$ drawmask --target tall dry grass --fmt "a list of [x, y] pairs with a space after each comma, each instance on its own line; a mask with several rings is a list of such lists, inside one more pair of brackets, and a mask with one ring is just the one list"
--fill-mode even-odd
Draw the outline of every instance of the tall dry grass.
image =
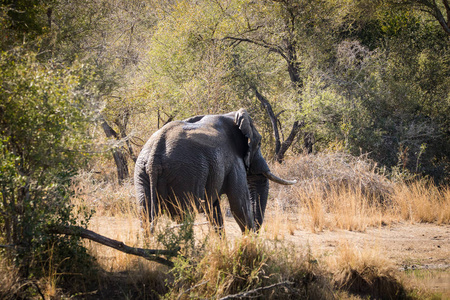
[[[373, 295], [403, 293], [402, 288], [396, 277], [393, 264], [377, 251], [363, 251], [345, 242], [332, 253], [325, 254], [318, 249], [294, 246], [286, 242], [286, 237], [294, 235], [297, 230], [307, 230], [314, 232], [339, 229], [363, 231], [372, 226], [380, 226], [400, 221], [450, 223], [449, 188], [437, 188], [431, 182], [421, 181], [413, 183], [392, 182], [377, 171], [376, 165], [365, 157], [353, 157], [342, 152], [294, 157], [282, 165], [272, 164], [272, 171], [286, 178], [295, 178], [300, 182], [292, 186], [271, 185], [269, 201], [262, 232], [257, 236], [242, 235], [237, 225], [230, 216], [226, 217], [226, 232], [223, 238], [216, 235], [202, 214], [198, 214], [195, 223], [202, 224], [194, 227], [195, 234], [192, 252], [187, 256], [177, 258], [175, 269], [168, 274], [166, 267], [124, 254], [89, 241], [85, 242], [91, 254], [96, 257], [100, 268], [112, 274], [125, 274], [127, 284], [139, 290], [135, 296], [143, 297], [152, 293], [166, 294], [166, 298], [218, 297], [285, 281], [293, 282], [296, 288], [279, 288], [269, 291], [267, 295], [314, 298], [332, 299], [348, 292]], [[165, 246], [141, 224], [140, 208], [136, 205], [132, 181], [120, 185], [100, 177], [95, 173], [86, 173], [78, 175], [76, 195], [72, 200], [76, 208], [88, 207], [96, 210], [88, 227], [94, 231], [132, 246], [158, 249]], [[162, 218], [158, 223], [157, 233], [175, 233], [179, 228], [167, 218]], [[223, 212], [227, 211], [227, 203], [223, 201]], [[382, 286], [390, 288], [382, 291]]]
[[436, 187], [431, 181], [425, 180], [421, 180], [410, 183], [401, 183], [397, 184], [390, 198], [392, 202], [390, 209], [391, 213], [400, 215], [402, 219], [414, 222], [423, 222], [441, 224], [450, 224], [450, 187]]
[[297, 221], [312, 232], [319, 232], [325, 230], [341, 229], [357, 231], [364, 231], [369, 227], [386, 225], [398, 221], [427, 222], [439, 224], [450, 224], [450, 208], [449, 187], [436, 187], [431, 181], [419, 180], [412, 182], [394, 182], [389, 180], [387, 176], [380, 174], [375, 164], [364, 156], [356, 157], [343, 153], [323, 153], [315, 155], [301, 156], [290, 160], [281, 165], [275, 165], [271, 168], [283, 177], [296, 179], [300, 182], [293, 186], [271, 185], [272, 205], [284, 212], [277, 215], [292, 213], [298, 215]]
[[332, 274], [332, 281], [339, 290], [344, 290], [363, 295], [371, 295], [376, 299], [402, 299], [406, 298], [406, 292], [396, 273], [395, 264], [384, 256], [382, 249], [370, 248], [359, 249], [355, 246], [351, 246], [348, 241], [342, 241], [337, 248], [336, 255], [325, 258], [327, 268]]
[[33, 283], [21, 280], [18, 269], [9, 262], [4, 258], [0, 258], [0, 299], [16, 299], [15, 295], [19, 294], [20, 290], [26, 288], [26, 285]]

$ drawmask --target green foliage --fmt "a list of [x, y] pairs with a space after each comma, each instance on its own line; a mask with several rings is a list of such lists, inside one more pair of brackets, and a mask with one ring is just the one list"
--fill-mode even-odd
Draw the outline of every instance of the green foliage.
[[3, 0], [0, 5], [0, 26], [4, 31], [0, 40], [0, 50], [8, 50], [12, 45], [16, 45], [25, 41], [31, 40], [32, 41], [36, 39], [48, 30], [48, 20], [46, 15], [53, 1], [31, 0]]
[[169, 250], [174, 252], [172, 253], [179, 253], [183, 256], [189, 256], [193, 255], [194, 248], [195, 244], [194, 235], [194, 225], [195, 215], [191, 214], [187, 214], [184, 218], [179, 228], [170, 228], [168, 223], [160, 227], [157, 234], [157, 241], [162, 245], [164, 249]]
[[150, 98], [150, 105], [156, 110], [160, 110], [169, 116], [186, 117], [194, 114], [223, 112], [230, 108], [235, 100], [233, 98], [234, 93], [226, 83], [225, 79], [229, 76], [230, 72], [228, 68], [229, 58], [229, 51], [226, 46], [216, 38], [224, 21], [219, 6], [201, 1], [195, 4], [184, 1], [180, 1], [173, 9], [172, 13], [164, 21], [159, 23], [156, 31], [152, 38], [152, 46], [149, 53], [149, 66], [147, 74], [148, 82], [145, 88], [149, 93], [145, 95]]
[[83, 100], [80, 96], [80, 79], [83, 75], [83, 67], [63, 68], [56, 68], [38, 62], [34, 53], [17, 50], [13, 52], [2, 52], [0, 60], [0, 195], [0, 223], [3, 229], [0, 238], [1, 243], [9, 245], [15, 249], [7, 253], [8, 257], [15, 260], [20, 267], [23, 275], [40, 277], [48, 264], [57, 264], [61, 270], [80, 262], [80, 258], [87, 257], [78, 238], [59, 237], [46, 233], [49, 225], [72, 225], [79, 224], [86, 225], [90, 214], [83, 220], [76, 220], [69, 201], [72, 193], [70, 187], [72, 177], [87, 158], [82, 156], [85, 140], [86, 120], [87, 116]]
[[[339, 144], [352, 154], [367, 153], [380, 164], [390, 169], [399, 165], [413, 173], [430, 175], [440, 182], [448, 178], [449, 137], [447, 129], [449, 125], [449, 45], [444, 33], [432, 16], [404, 7], [398, 7], [386, 2], [323, 0], [312, 5], [307, 1], [282, 2], [264, 1], [221, 1], [213, 3], [206, 1], [180, 1], [160, 16], [150, 47], [147, 72], [148, 84], [143, 85], [141, 97], [145, 97], [152, 109], [180, 119], [189, 115], [224, 112], [244, 106], [250, 111], [264, 138], [263, 152], [270, 155], [273, 150], [273, 132], [271, 122], [255, 97], [252, 87], [256, 87], [268, 100], [278, 118], [282, 139], [288, 135], [289, 126], [295, 121], [304, 121], [303, 133], [313, 134], [316, 152]], [[302, 150], [300, 143], [293, 149]]]
[[[180, 256], [175, 259], [175, 266], [171, 271], [174, 280], [170, 284], [171, 288], [165, 297], [169, 299], [177, 297], [186, 297], [190, 298], [195, 297], [201, 298], [218, 297], [222, 296], [250, 290], [259, 286], [270, 283], [269, 276], [265, 276], [272, 273], [268, 264], [270, 254], [261, 240], [254, 235], [249, 236], [244, 236], [231, 244], [225, 240], [221, 240], [216, 236], [204, 241], [197, 247], [195, 255], [185, 256]], [[273, 276], [278, 278], [274, 273]]]
[[389, 168], [401, 168], [411, 173], [431, 175], [438, 181], [448, 180], [448, 171], [444, 171], [448, 163], [449, 132], [441, 129], [448, 127], [449, 104], [447, 100], [450, 93], [448, 43], [442, 38], [443, 33], [429, 23], [425, 17], [409, 11], [395, 11], [380, 7], [374, 17], [379, 25], [367, 24], [376, 39], [369, 41], [365, 37], [350, 41], [344, 40], [335, 45], [333, 59], [326, 69], [321, 65], [316, 66], [318, 75], [310, 77], [303, 92], [303, 116], [307, 121], [307, 127], [315, 133], [317, 150], [324, 149], [337, 143], [343, 145], [351, 154], [367, 153], [380, 164]]

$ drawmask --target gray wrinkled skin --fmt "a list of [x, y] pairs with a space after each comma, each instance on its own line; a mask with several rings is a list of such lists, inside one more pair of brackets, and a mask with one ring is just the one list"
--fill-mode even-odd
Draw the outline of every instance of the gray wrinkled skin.
[[238, 111], [220, 115], [197, 116], [186, 120], [170, 122], [153, 134], [143, 148], [137, 160], [135, 170], [135, 184], [137, 200], [144, 209], [144, 214], [152, 223], [159, 214], [165, 213], [178, 221], [182, 220], [185, 212], [194, 205], [205, 212], [210, 222], [217, 228], [223, 228], [223, 219], [219, 203], [220, 195], [227, 194], [232, 214], [242, 230], [258, 230], [263, 221], [269, 186], [268, 179], [262, 175], [270, 170], [260, 151], [261, 136], [253, 125], [251, 118], [243, 108]]

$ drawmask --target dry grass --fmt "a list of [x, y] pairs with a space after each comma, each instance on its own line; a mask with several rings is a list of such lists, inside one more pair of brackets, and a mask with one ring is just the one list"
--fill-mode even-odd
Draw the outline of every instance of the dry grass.
[[[189, 269], [193, 266], [185, 266], [183, 258], [179, 265], [182, 266], [176, 270], [176, 287], [171, 293], [174, 298], [184, 295], [188, 298], [205, 298], [216, 297], [236, 293], [249, 287], [257, 285], [262, 279], [261, 274], [267, 266], [268, 257], [260, 240], [253, 236], [245, 236], [230, 243], [222, 239], [217, 236], [213, 236], [206, 245], [201, 257], [196, 263], [198, 265], [193, 269]], [[182, 276], [187, 272], [191, 276]]]
[[0, 258], [0, 299], [15, 299], [15, 297], [23, 287], [23, 281], [21, 284], [21, 279], [19, 275], [18, 269], [13, 266], [4, 258]]
[[[393, 185], [385, 176], [378, 174], [376, 164], [368, 159], [366, 156], [355, 157], [341, 152], [333, 153], [322, 153], [314, 155], [306, 155], [293, 158], [280, 165], [274, 165], [273, 170], [284, 177], [297, 179], [299, 181], [294, 187], [301, 189], [302, 193], [307, 196], [311, 193], [315, 194], [320, 191], [324, 197], [334, 189], [346, 188], [361, 194], [369, 199], [377, 199], [382, 202], [393, 190]], [[291, 194], [283, 196], [283, 202], [286, 207], [296, 203]]]
[[416, 222], [426, 222], [440, 224], [450, 224], [450, 187], [439, 188], [425, 180], [420, 180], [410, 183], [389, 181], [386, 177], [377, 172], [376, 165], [364, 156], [356, 157], [341, 153], [322, 154], [297, 157], [282, 165], [275, 165], [271, 168], [283, 177], [296, 179], [300, 182], [293, 186], [271, 185], [271, 194], [274, 199], [273, 205], [282, 211], [278, 215], [290, 213], [297, 213], [299, 222], [312, 232], [319, 232], [325, 230], [342, 229], [356, 231], [364, 231], [369, 227], [386, 225], [396, 221], [405, 220]]
[[381, 249], [370, 248], [359, 249], [349, 244], [348, 241], [343, 241], [337, 248], [336, 255], [332, 256], [327, 259], [327, 268], [333, 275], [333, 280], [337, 288], [347, 290], [357, 294], [365, 295], [369, 294], [377, 298], [396, 299], [405, 297], [405, 292], [400, 282], [397, 278], [395, 266], [393, 262], [385, 258]]
[[404, 220], [408, 220], [412, 222], [424, 222], [442, 224], [450, 224], [450, 187], [439, 188], [429, 181], [422, 180], [407, 184], [403, 183], [397, 184], [391, 198], [392, 200], [392, 205], [391, 209], [393, 213], [399, 213]]
[[425, 269], [421, 270], [414, 270], [406, 272], [402, 277], [402, 280], [407, 287], [412, 287], [412, 294], [414, 298], [419, 299], [427, 299], [431, 300], [438, 299], [450, 299], [450, 292], [449, 288], [450, 276], [450, 272], [447, 270], [430, 270]]
[[[355, 158], [341, 153], [299, 156], [282, 165], [273, 165], [271, 170], [283, 177], [297, 179], [300, 183], [293, 186], [271, 185], [269, 204], [262, 232], [257, 236], [241, 235], [236, 224], [228, 225], [226, 238], [221, 238], [214, 234], [209, 225], [195, 226], [195, 253], [189, 261], [179, 257], [176, 269], [169, 275], [164, 267], [130, 256], [91, 242], [84, 242], [91, 254], [95, 256], [100, 267], [111, 274], [127, 274], [125, 280], [131, 289], [140, 290], [136, 295], [142, 298], [155, 292], [165, 294], [169, 298], [218, 297], [286, 280], [294, 282], [296, 289], [282, 288], [269, 291], [267, 295], [305, 297], [305, 288], [311, 298], [332, 299], [336, 297], [354, 299], [354, 294], [380, 296], [404, 292], [390, 261], [378, 249], [362, 250], [344, 241], [334, 253], [323, 253], [317, 249], [303, 248], [294, 248], [284, 241], [298, 230], [307, 230], [314, 232], [339, 229], [360, 231], [402, 220], [417, 222], [433, 222], [437, 224], [449, 224], [450, 214], [449, 188], [440, 189], [425, 181], [407, 184], [390, 182], [386, 177], [377, 173], [376, 166], [364, 157]], [[93, 173], [84, 173], [79, 176], [74, 203], [77, 208], [88, 207], [96, 210], [90, 223], [90, 229], [131, 246], [162, 248], [161, 243], [141, 226], [139, 211], [134, 198], [134, 187], [130, 181], [120, 186]], [[157, 232], [177, 230], [169, 220], [164, 218], [158, 223]], [[195, 222], [201, 223], [207, 220], [200, 214]], [[223, 211], [227, 211], [227, 204], [223, 203]], [[98, 279], [106, 286], [111, 283]], [[167, 289], [166, 281], [170, 283], [171, 289]]]

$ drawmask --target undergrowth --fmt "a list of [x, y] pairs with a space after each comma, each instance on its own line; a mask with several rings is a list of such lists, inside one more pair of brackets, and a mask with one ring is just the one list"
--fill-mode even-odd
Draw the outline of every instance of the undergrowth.
[[[76, 213], [83, 206], [95, 211], [89, 225], [91, 230], [131, 246], [155, 249], [179, 249], [179, 255], [171, 259], [175, 265], [173, 269], [87, 241], [82, 243], [95, 259], [88, 268], [96, 271], [74, 274], [76, 285], [64, 285], [56, 267], [43, 270], [46, 275], [41, 281], [28, 281], [20, 277], [14, 266], [0, 262], [0, 297], [8, 299], [21, 298], [52, 299], [68, 297], [76, 299], [200, 299], [209, 298], [220, 299], [243, 298], [280, 299], [364, 299], [368, 298], [391, 299], [411, 299], [430, 298], [426, 291], [411, 290], [405, 286], [400, 273], [393, 262], [387, 259], [380, 249], [361, 249], [344, 241], [331, 253], [324, 253], [305, 244], [301, 246], [288, 243], [287, 235], [295, 235], [297, 230], [316, 232], [338, 229], [363, 231], [372, 226], [382, 226], [400, 221], [450, 224], [450, 190], [445, 187], [437, 187], [427, 180], [408, 182], [392, 181], [378, 172], [375, 166], [364, 157], [355, 158], [341, 153], [331, 153], [294, 158], [282, 165], [273, 165], [271, 170], [283, 177], [297, 179], [300, 183], [291, 187], [271, 185], [270, 197], [262, 232], [258, 234], [241, 234], [236, 224], [229, 224], [224, 234], [218, 235], [201, 214], [187, 217], [180, 226], [163, 217], [159, 220], [154, 234], [141, 222], [140, 210], [134, 199], [134, 187], [130, 181], [119, 186], [92, 173], [80, 173], [72, 202]], [[223, 211], [228, 209], [225, 199]]]
[[432, 181], [425, 178], [412, 180], [399, 180], [399, 175], [392, 180], [378, 169], [376, 165], [364, 156], [356, 157], [343, 153], [322, 153], [315, 155], [299, 156], [281, 165], [272, 166], [275, 172], [286, 178], [296, 178], [300, 183], [290, 187], [275, 185], [271, 185], [271, 195], [274, 199], [273, 203], [280, 208], [283, 213], [293, 212], [299, 214], [299, 220], [307, 228], [313, 232], [319, 232], [325, 229], [340, 229], [358, 231], [364, 231], [368, 227], [388, 225], [399, 221], [422, 222], [441, 224], [450, 224], [450, 190], [448, 186], [437, 187]]

